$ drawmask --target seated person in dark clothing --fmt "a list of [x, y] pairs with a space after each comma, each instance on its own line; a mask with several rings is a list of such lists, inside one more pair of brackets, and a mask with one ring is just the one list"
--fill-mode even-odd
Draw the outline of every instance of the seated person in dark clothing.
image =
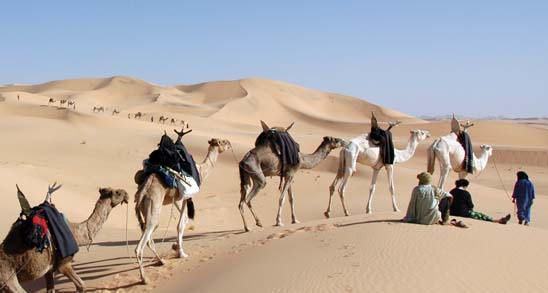
[[497, 220], [495, 220], [491, 217], [481, 213], [473, 210], [474, 206], [471, 198], [471, 194], [466, 190], [469, 184], [469, 181], [465, 179], [460, 179], [455, 182], [456, 187], [450, 191], [453, 197], [453, 201], [450, 208], [450, 214], [454, 216], [467, 217], [475, 219], [487, 221], [492, 222], [496, 222], [502, 224], [506, 224], [512, 216], [509, 214]]

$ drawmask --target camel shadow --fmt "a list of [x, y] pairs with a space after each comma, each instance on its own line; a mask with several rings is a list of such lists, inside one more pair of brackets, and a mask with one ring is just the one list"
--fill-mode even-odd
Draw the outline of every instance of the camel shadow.
[[[235, 229], [233, 230], [215, 231], [196, 234], [186, 235], [184, 237], [184, 241], [193, 241], [203, 239], [211, 239], [219, 237], [222, 237], [230, 235], [236, 235], [245, 233], [241, 230]], [[131, 240], [127, 242], [125, 240], [121, 241], [111, 241], [97, 242], [92, 245], [111, 247], [118, 246], [125, 246], [126, 244], [131, 245], [137, 245], [139, 242], [139, 240]], [[172, 236], [168, 237], [159, 237], [154, 239], [155, 244], [160, 244], [164, 242], [171, 242], [176, 241], [176, 236]]]
[[335, 224], [334, 226], [339, 228], [357, 225], [367, 224], [376, 223], [386, 223], [390, 224], [399, 223], [406, 224], [400, 219], [380, 219], [378, 220], [370, 220], [357, 222], [340, 224]]

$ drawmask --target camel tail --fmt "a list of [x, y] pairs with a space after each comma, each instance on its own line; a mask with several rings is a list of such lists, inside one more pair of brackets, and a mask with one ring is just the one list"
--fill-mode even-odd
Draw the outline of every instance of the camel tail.
[[135, 195], [135, 210], [141, 231], [144, 231], [145, 227], [145, 222], [142, 215], [140, 208], [141, 208], [141, 204], [145, 194], [149, 189], [151, 185], [153, 180], [153, 176], [148, 176], [145, 181], [141, 184], [139, 186], [137, 191]]
[[191, 197], [187, 201], [187, 214], [190, 219], [194, 220], [195, 214], [195, 209], [194, 204]]
[[427, 150], [427, 171], [431, 174], [433, 175], [435, 170], [435, 162], [436, 158], [435, 151], [435, 147], [437, 144], [438, 140], [436, 140]]

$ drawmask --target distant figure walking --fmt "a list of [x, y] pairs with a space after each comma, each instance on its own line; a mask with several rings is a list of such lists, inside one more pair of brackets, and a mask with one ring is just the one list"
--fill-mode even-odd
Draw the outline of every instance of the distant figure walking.
[[523, 171], [519, 171], [517, 174], [517, 181], [515, 184], [513, 194], [513, 203], [516, 203], [519, 224], [523, 224], [527, 226], [530, 224], [531, 210], [532, 205], [535, 197], [535, 192], [534, 187], [532, 183], [529, 179], [527, 173]]

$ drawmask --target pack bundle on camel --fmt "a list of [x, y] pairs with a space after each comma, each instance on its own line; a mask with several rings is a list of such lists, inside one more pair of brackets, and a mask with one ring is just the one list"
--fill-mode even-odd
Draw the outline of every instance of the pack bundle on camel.
[[[288, 131], [293, 125], [293, 123], [286, 128], [278, 127], [271, 128], [267, 126], [265, 122], [261, 121], [263, 131], [256, 140], [255, 147], [247, 153], [239, 163], [240, 181], [240, 190], [241, 196], [239, 204], [239, 208], [242, 218], [245, 231], [249, 231], [244, 215], [244, 203], [248, 206], [256, 222], [257, 226], [262, 227], [261, 222], [252, 208], [251, 201], [262, 188], [266, 187], [266, 176], [281, 176], [280, 186], [281, 192], [276, 222], [276, 226], [282, 226], [281, 213], [286, 194], [288, 194], [291, 207], [292, 219], [292, 223], [298, 223], [295, 213], [294, 206], [294, 199], [291, 186], [295, 173], [300, 169], [312, 169], [327, 157], [330, 152], [334, 149], [344, 146], [345, 142], [342, 139], [330, 137], [324, 137], [321, 143], [313, 154], [302, 154], [296, 145], [298, 159], [296, 163], [288, 163], [290, 155], [286, 156], [284, 153], [295, 147], [289, 146], [290, 137]], [[278, 140], [281, 136], [283, 141]]]
[[[188, 182], [194, 180], [198, 183], [202, 183], [212, 171], [219, 154], [231, 148], [229, 140], [212, 138], [209, 142], [208, 152], [202, 163], [195, 165], [196, 174], [181, 174], [173, 168], [177, 163], [181, 165], [193, 165], [194, 161], [187, 151], [186, 161], [167, 162], [168, 166], [147, 166], [153, 171], [139, 170], [135, 175], [135, 182], [139, 185], [135, 197], [135, 211], [142, 231], [142, 235], [135, 251], [138, 262], [142, 282], [147, 283], [142, 260], [145, 244], [149, 247], [159, 262], [164, 263], [155, 249], [152, 233], [158, 228], [162, 206], [172, 204], [176, 206], [180, 214], [177, 229], [177, 241], [178, 257], [188, 257], [183, 248], [183, 234], [188, 219], [184, 211], [188, 204], [188, 217], [194, 219], [194, 208], [189, 190]], [[177, 140], [174, 144], [184, 148], [181, 141], [182, 136], [188, 133], [182, 130], [179, 132], [175, 131], [178, 136]], [[168, 147], [170, 138], [165, 135], [162, 140]], [[181, 154], [175, 149], [174, 159]]]
[[450, 170], [457, 172], [460, 180], [466, 178], [468, 174], [483, 170], [485, 169], [489, 158], [492, 154], [492, 146], [483, 144], [480, 146], [481, 152], [478, 158], [473, 152], [471, 141], [466, 130], [474, 125], [469, 122], [465, 124], [459, 124], [453, 114], [452, 125], [452, 130], [450, 134], [437, 138], [428, 149], [427, 154], [427, 169], [430, 174], [434, 174], [435, 164], [436, 157], [440, 162], [440, 177], [438, 187], [443, 188], [444, 182]]
[[[378, 175], [380, 170], [384, 167], [387, 173], [389, 185], [389, 189], [392, 199], [392, 205], [395, 212], [399, 211], [396, 201], [393, 173], [394, 164], [402, 163], [408, 161], [414, 154], [419, 143], [430, 136], [429, 132], [425, 130], [411, 130], [409, 140], [406, 148], [402, 150], [394, 149], [392, 163], [384, 163], [381, 149], [378, 145], [371, 142], [369, 133], [365, 133], [353, 139], [340, 151], [339, 158], [339, 165], [337, 173], [332, 183], [329, 188], [329, 201], [327, 209], [324, 214], [328, 219], [330, 216], [330, 212], [332, 197], [338, 184], [342, 178], [342, 183], [339, 185], [338, 190], [345, 216], [349, 215], [344, 202], [344, 193], [351, 177], [356, 171], [357, 163], [369, 166], [373, 169], [373, 173], [369, 190], [369, 197], [366, 209], [366, 213], [372, 213], [372, 208], [371, 208], [373, 196], [375, 192]], [[389, 122], [390, 126], [400, 124], [397, 122]]]
[[54, 284], [53, 273], [57, 271], [63, 274], [75, 284], [77, 291], [84, 292], [84, 283], [75, 272], [72, 266], [73, 255], [78, 251], [78, 246], [63, 217], [51, 203], [51, 194], [62, 186], [49, 186], [45, 201], [40, 205], [31, 209], [22, 192], [18, 189], [18, 196], [22, 204], [23, 211], [18, 219], [12, 226], [0, 247], [0, 291], [17, 292], [25, 292], [20, 283], [37, 279], [45, 275], [48, 292], [53, 291]]

